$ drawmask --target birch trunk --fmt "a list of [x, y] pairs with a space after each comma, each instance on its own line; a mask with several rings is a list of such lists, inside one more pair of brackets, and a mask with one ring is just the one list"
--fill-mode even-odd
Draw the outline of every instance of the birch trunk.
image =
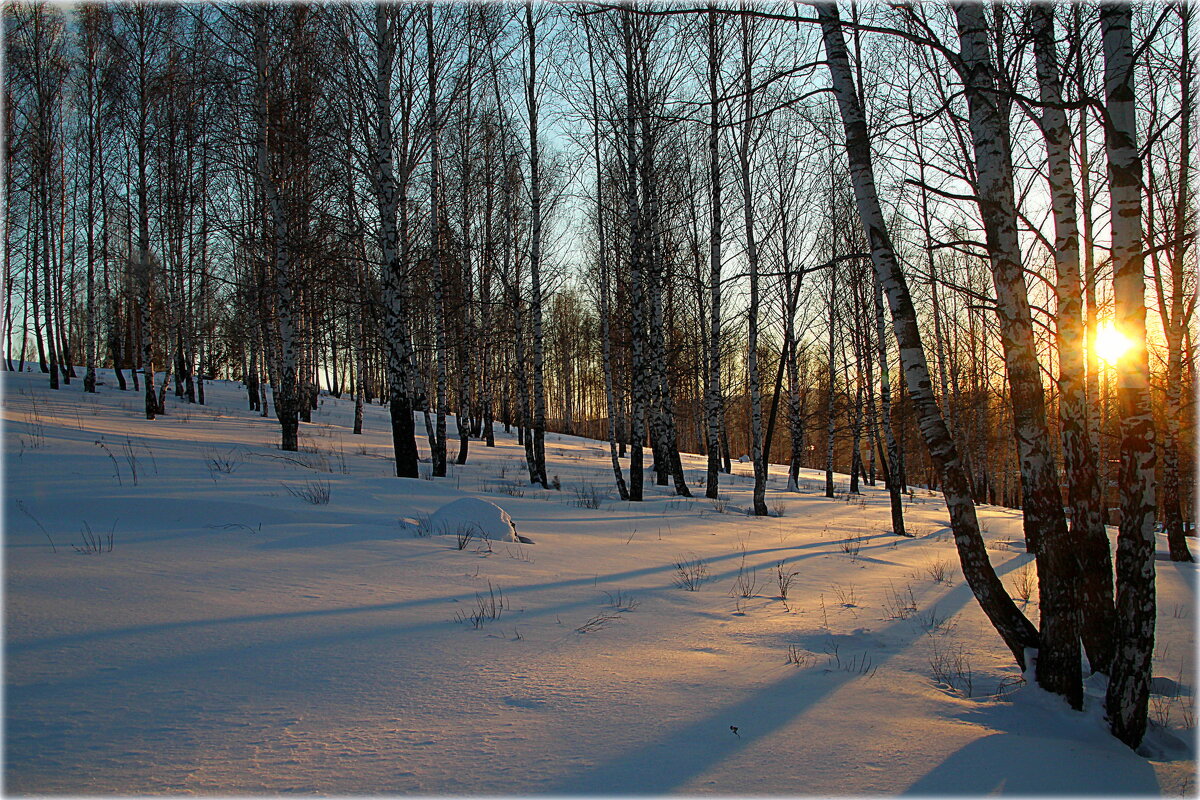
[[751, 456], [754, 470], [753, 509], [754, 516], [766, 516], [768, 512], [765, 500], [767, 472], [764, 456], [761, 382], [757, 353], [759, 329], [758, 309], [759, 303], [759, 255], [755, 227], [754, 197], [750, 164], [754, 118], [751, 66], [749, 17], [745, 15], [741, 16], [743, 85], [744, 98], [739, 147], [740, 175], [742, 185], [747, 264], [749, 273], [748, 345], [747, 368], [751, 409]]
[[880, 373], [880, 417], [887, 449], [886, 458], [881, 460], [884, 466], [885, 485], [888, 491], [893, 534], [901, 536], [911, 536], [906, 531], [903, 517], [902, 486], [899, 473], [899, 448], [891, 420], [891, 383], [887, 353], [886, 326], [884, 308], [884, 290], [877, 274], [872, 276], [873, 284], [872, 291], [877, 332], [877, 354]]
[[821, 25], [833, 89], [842, 118], [856, 201], [870, 247], [876, 275], [888, 300], [906, 384], [917, 410], [919, 426], [933, 461], [942, 476], [942, 489], [948, 508], [963, 573], [981, 607], [1021, 666], [1026, 666], [1026, 649], [1038, 647], [1038, 630], [1020, 613], [992, 568], [980, 531], [966, 473], [932, 392], [932, 383], [909, 290], [889, 237], [875, 185], [867, 124], [855, 89], [836, 5], [823, 3], [815, 5]]
[[826, 414], [826, 458], [825, 481], [825, 497], [832, 499], [835, 495], [833, 473], [834, 463], [836, 392], [835, 309], [835, 300], [837, 292], [836, 268], [831, 268], [829, 273], [830, 279], [830, 289], [827, 318], [828, 333], [826, 353], [827, 360], [826, 369], [828, 392]]
[[[94, 232], [96, 227], [97, 155], [102, 145], [101, 132], [102, 123], [101, 114], [102, 102], [99, 96], [99, 66], [97, 62], [99, 49], [98, 8], [90, 7], [82, 11], [84, 85], [87, 176], [86, 221], [86, 255], [87, 263], [85, 363], [84, 392], [96, 393], [97, 303], [95, 281], [95, 263], [96, 253]], [[4, 264], [6, 290], [5, 319], [5, 331], [10, 332], [11, 296], [11, 284], [9, 280], [9, 248], [6, 241]], [[7, 338], [4, 349], [7, 370], [12, 368]], [[6, 198], [11, 198], [11, 178], [6, 176]]]
[[611, 344], [611, 315], [609, 303], [609, 265], [602, 188], [603, 179], [600, 133], [601, 123], [593, 49], [591, 27], [585, 23], [593, 121], [593, 151], [596, 174], [596, 219], [598, 242], [602, 362], [608, 423], [607, 428], [611, 462], [620, 499], [629, 500], [629, 494], [619, 459], [617, 444], [617, 409], [614, 395]]
[[709, 269], [709, 329], [707, 390], [705, 397], [707, 456], [706, 498], [718, 499], [720, 460], [719, 445], [721, 406], [720, 366], [721, 330], [722, 183], [719, 149], [720, 133], [717, 74], [719, 67], [717, 41], [718, 16], [710, 3], [707, 14], [707, 40], [708, 48], [707, 73], [710, 107], [707, 144], [708, 150], [708, 172], [710, 196]]
[[1043, 110], [1042, 127], [1047, 149], [1049, 180], [1056, 234], [1055, 249], [1057, 309], [1056, 331], [1059, 366], [1059, 407], [1064, 470], [1070, 477], [1068, 488], [1071, 513], [1070, 542], [1079, 559], [1078, 604], [1081, 621], [1081, 637], [1093, 671], [1107, 672], [1112, 654], [1113, 598], [1111, 558], [1094, 455], [1089, 445], [1088, 416], [1083, 350], [1084, 334], [1078, 229], [1075, 211], [1077, 205], [1071, 165], [1071, 134], [1062, 102], [1062, 86], [1056, 54], [1053, 5], [1039, 2], [1032, 6], [1035, 59]]
[[[279, 360], [277, 373], [278, 389], [275, 395], [276, 414], [281, 426], [281, 450], [298, 451], [297, 374], [298, 360], [288, 244], [288, 221], [279, 189], [271, 173], [268, 158], [269, 138], [266, 36], [265, 6], [255, 9], [255, 73], [259, 123], [257, 154], [258, 177], [267, 196], [268, 208], [273, 229], [272, 239], [274, 268], [275, 315], [280, 346], [278, 356]], [[147, 376], [148, 392], [152, 391], [151, 373]]]
[[629, 500], [642, 502], [644, 477], [643, 465], [644, 423], [647, 404], [644, 353], [645, 335], [642, 237], [641, 233], [642, 221], [635, 174], [637, 161], [637, 122], [639, 111], [635, 90], [633, 36], [630, 10], [622, 9], [622, 33], [624, 52], [625, 129], [626, 225], [629, 235], [628, 255], [631, 339], [631, 413], [629, 429], [630, 461]]
[[445, 477], [447, 470], [446, 425], [447, 403], [446, 326], [445, 281], [441, 250], [441, 175], [440, 148], [441, 128], [437, 96], [439, 72], [434, 43], [434, 4], [426, 6], [426, 22], [428, 70], [428, 97], [430, 121], [430, 144], [431, 170], [430, 193], [430, 258], [433, 275], [433, 283], [435, 326], [435, 398], [436, 428], [431, 433], [431, 445], [432, 477]]
[[[374, 185], [380, 220], [378, 243], [383, 262], [382, 269], [384, 330], [387, 337], [387, 357], [389, 381], [389, 413], [397, 477], [418, 478], [419, 474], [409, 370], [411, 359], [404, 288], [404, 262], [401, 256], [400, 231], [398, 225], [398, 208], [401, 198], [394, 172], [393, 160], [392, 82], [396, 49], [396, 32], [395, 7], [380, 4], [375, 9], [376, 70], [375, 81], [376, 128]], [[361, 433], [365, 331], [360, 330], [358, 351], [359, 385], [355, 405], [354, 433]], [[360, 314], [360, 326], [365, 328], [365, 312]]]
[[1154, 423], [1150, 400], [1146, 340], [1144, 259], [1142, 249], [1142, 167], [1138, 150], [1134, 90], [1134, 61], [1131, 6], [1120, 4], [1104, 4], [1100, 16], [1105, 62], [1105, 94], [1107, 114], [1105, 137], [1112, 208], [1111, 223], [1115, 324], [1133, 345], [1116, 364], [1118, 405], [1121, 425], [1120, 462], [1121, 513], [1116, 562], [1116, 640], [1106, 700], [1108, 718], [1114, 735], [1132, 748], [1139, 747], [1146, 730], [1155, 627], [1155, 559], [1156, 463]]
[[963, 75], [976, 168], [980, 211], [983, 221], [996, 293], [997, 319], [1008, 377], [1021, 484], [1024, 525], [1028, 549], [1037, 554], [1042, 646], [1037, 665], [1037, 680], [1044, 689], [1063, 695], [1074, 709], [1082, 708], [1078, 613], [1075, 600], [1078, 560], [1069, 540], [1060, 494], [1058, 470], [1050, 451], [1044, 389], [1042, 385], [1018, 235], [1007, 105], [1001, 98], [989, 43], [989, 29], [983, 6], [976, 4], [954, 5], [961, 48]]
[[[1107, 520], [1107, 500], [1108, 470], [1099, 435], [1103, 421], [1099, 383], [1100, 366], [1095, 344], [1099, 325], [1097, 288], [1098, 278], [1093, 234], [1094, 226], [1093, 212], [1094, 200], [1091, 182], [1091, 163], [1089, 153], [1089, 121], [1095, 111], [1081, 108], [1079, 116], [1078, 149], [1080, 169], [1080, 227], [1083, 264], [1085, 310], [1086, 368], [1085, 390], [1088, 401], [1088, 422], [1089, 444], [1097, 470], [1097, 480], [1101, 492], [1102, 512]], [[1083, 48], [1075, 48], [1075, 64], [1076, 94], [1082, 97], [1088, 94]], [[1070, 35], [1079, 37], [1084, 33], [1083, 5], [1077, 3], [1072, 9]]]
[[642, 172], [647, 201], [645, 218], [650, 247], [647, 270], [650, 305], [650, 324], [649, 328], [654, 390], [658, 398], [652, 415], [659, 473], [659, 485], [665, 485], [669, 474], [678, 496], [690, 497], [691, 493], [683, 473], [679, 454], [672, 395], [667, 373], [665, 331], [662, 289], [668, 278], [664, 275], [659, 213], [659, 193], [654, 155], [655, 134], [650, 125], [650, 114], [642, 113], [643, 162]]
[[[144, 41], [139, 49], [138, 82], [138, 94], [139, 98], [137, 147], [137, 209], [138, 229], [137, 252], [137, 271], [139, 298], [139, 344], [141, 352], [144, 383], [144, 407], [146, 418], [151, 420], [155, 418], [158, 406], [154, 382], [153, 344], [151, 328], [152, 322], [152, 267], [151, 263], [148, 202], [147, 155], [149, 133], [148, 84], [149, 80]], [[140, 10], [139, 16], [146, 14], [148, 10]]]
[[531, 222], [530, 262], [531, 294], [530, 310], [533, 340], [533, 410], [532, 429], [537, 480], [544, 488], [548, 486], [545, 459], [545, 425], [546, 405], [544, 375], [544, 349], [541, 268], [542, 209], [540, 156], [538, 132], [537, 61], [537, 34], [532, 1], [527, 0], [525, 7], [529, 49], [528, 78], [526, 89], [526, 100], [529, 119]]
[[[1181, 4], [1180, 51], [1182, 55], [1179, 68], [1180, 106], [1179, 159], [1177, 193], [1173, 200], [1173, 231], [1175, 243], [1165, 251], [1170, 272], [1166, 281], [1160, 274], [1159, 258], [1155, 256], [1154, 265], [1160, 312], [1167, 348], [1167, 369], [1165, 392], [1162, 507], [1170, 557], [1174, 562], [1190, 562], [1194, 560], [1187, 545], [1182, 508], [1180, 478], [1180, 430], [1184, 409], [1181, 399], [1183, 380], [1183, 352], [1184, 338], [1195, 307], [1195, 296], [1188, 297], [1184, 288], [1185, 260], [1189, 245], [1185, 238], [1185, 231], [1195, 229], [1192, 217], [1191, 164], [1194, 65], [1195, 59], [1190, 47], [1190, 30], [1195, 6]], [[1170, 298], [1164, 297], [1164, 290], [1169, 281]], [[1185, 297], [1189, 305], [1185, 310]]]

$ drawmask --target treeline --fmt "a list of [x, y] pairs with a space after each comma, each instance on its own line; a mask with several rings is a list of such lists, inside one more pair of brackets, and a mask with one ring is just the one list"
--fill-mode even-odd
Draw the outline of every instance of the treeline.
[[[417, 435], [428, 439], [433, 477], [468, 459], [471, 441], [494, 445], [497, 423], [524, 444], [530, 482], [547, 485], [543, 435], [551, 429], [607, 439], [620, 498], [640, 501], [646, 477], [690, 495], [679, 452], [707, 454], [704, 494], [715, 499], [735, 459], [754, 466], [753, 513], [764, 515], [767, 463], [786, 462], [793, 490], [801, 467], [824, 469], [827, 496], [883, 481], [892, 499], [894, 533], [904, 534], [901, 494], [917, 483], [944, 492], [969, 583], [1019, 662], [1040, 646], [1038, 681], [1079, 705], [1079, 641], [1092, 667], [1113, 676], [1109, 710], [1117, 735], [1135, 745], [1145, 728], [1155, 524], [1165, 525], [1174, 560], [1190, 560], [1184, 533], [1194, 514], [1196, 241], [1192, 183], [1195, 73], [1191, 4], [850, 7], [847, 20], [834, 5], [278, 4], [81, 4], [72, 8], [6, 3], [4, 367], [42, 369], [53, 388], [80, 377], [95, 392], [95, 367], [112, 366], [120, 388], [142, 392], [147, 419], [164, 413], [167, 392], [202, 404], [208, 378], [244, 380], [249, 408], [278, 416], [283, 449], [294, 449], [322, 390], [355, 397], [355, 433], [367, 402], [389, 405], [397, 476], [418, 477]], [[973, 511], [979, 501], [1021, 507], [1043, 585], [1040, 631], [1012, 605], [987, 561]], [[1121, 524], [1115, 595], [1105, 522]]]

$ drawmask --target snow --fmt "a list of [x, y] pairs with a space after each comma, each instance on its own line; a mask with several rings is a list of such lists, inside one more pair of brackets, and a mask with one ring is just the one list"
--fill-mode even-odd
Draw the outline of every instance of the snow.
[[[438, 480], [394, 478], [386, 409], [369, 406], [362, 436], [351, 435], [352, 400], [324, 397], [295, 454], [278, 451], [278, 424], [245, 410], [245, 393], [237, 384], [209, 383], [207, 406], [187, 406], [170, 397], [165, 418], [141, 420], [141, 396], [118, 391], [110, 373], [96, 396], [83, 395], [79, 381], [50, 393], [43, 375], [4, 373], [5, 788], [8, 793], [105, 794], [688, 794], [837, 796], [879, 794], [1194, 794], [1195, 564], [1171, 564], [1159, 539], [1157, 645], [1151, 731], [1141, 757], [1108, 735], [1102, 717], [1103, 684], [1090, 681], [1083, 713], [1026, 683], [960, 575], [941, 499], [919, 491], [905, 505], [911, 540], [890, 535], [887, 493], [867, 486], [862, 497], [823, 498], [823, 473], [803, 471], [797, 492], [788, 492], [782, 468], [773, 468], [767, 502], [784, 516], [748, 517], [753, 477], [744, 465], [722, 479], [723, 513], [702, 497], [682, 499], [648, 481], [644, 504], [616, 500], [605, 443], [547, 434], [548, 469], [563, 490], [529, 487], [516, 437], [498, 431], [495, 449], [473, 441], [468, 462]], [[1019, 512], [984, 506], [980, 510], [991, 558], [1010, 588], [1032, 557], [1022, 551]], [[498, 536], [457, 547], [456, 536], [422, 535], [420, 522], [457, 507], [451, 519], [510, 519], [535, 547]], [[705, 560], [709, 577], [693, 592], [675, 585], [675, 562]], [[702, 484], [705, 459], [684, 455], [689, 483]], [[785, 604], [774, 573], [794, 573]], [[596, 509], [582, 501], [594, 490], [608, 495]], [[102, 552], [87, 552], [86, 530], [98, 537]], [[1025, 609], [1036, 620], [1036, 589]]]
[[480, 538], [492, 541], [519, 542], [516, 528], [509, 514], [495, 503], [475, 497], [463, 497], [448, 503], [437, 510], [428, 520], [428, 529], [432, 534]]

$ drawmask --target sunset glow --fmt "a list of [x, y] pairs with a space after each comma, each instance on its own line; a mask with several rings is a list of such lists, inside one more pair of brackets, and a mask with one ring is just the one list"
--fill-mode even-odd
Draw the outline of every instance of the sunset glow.
[[1125, 353], [1129, 350], [1133, 343], [1129, 338], [1116, 329], [1113, 323], [1109, 321], [1102, 324], [1096, 333], [1095, 345], [1097, 357], [1110, 365], [1115, 365]]

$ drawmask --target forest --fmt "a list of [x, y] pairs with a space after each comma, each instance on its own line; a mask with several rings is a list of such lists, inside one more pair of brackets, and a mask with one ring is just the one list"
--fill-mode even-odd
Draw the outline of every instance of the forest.
[[[1195, 516], [1196, 221], [1194, 187], [1196, 7], [1188, 3], [798, 4], [730, 3], [5, 4], [3, 369], [43, 374], [51, 391], [80, 380], [86, 392], [134, 392], [148, 421], [167, 414], [167, 395], [204, 405], [206, 381], [239, 380], [249, 409], [278, 421], [280, 449], [294, 452], [322, 397], [350, 398], [356, 434], [369, 404], [387, 406], [396, 477], [419, 478], [418, 437], [427, 442], [434, 481], [507, 433], [522, 445], [527, 482], [548, 488], [547, 432], [604, 440], [620, 500], [642, 502], [648, 483], [716, 500], [737, 462], [753, 467], [752, 515], [767, 516], [768, 464], [785, 464], [794, 490], [801, 468], [825, 472], [824, 495], [835, 497], [835, 473], [889, 491], [892, 533], [905, 536], [903, 499], [917, 486], [944, 494], [964, 576], [991, 624], [1021, 667], [1035, 650], [1037, 682], [1079, 708], [1087, 669], [1109, 675], [1107, 709], [1113, 735], [1135, 748], [1145, 735], [1154, 627], [1154, 535], [1165, 532], [1173, 561], [1188, 561]], [[1019, 509], [1042, 590], [1038, 626], [1014, 604], [990, 565], [975, 514], [980, 503]], [[680, 453], [706, 457], [704, 481], [688, 483]], [[96, 369], [114, 369], [117, 384], [97, 388]], [[1104, 526], [1119, 527], [1115, 555]]]

